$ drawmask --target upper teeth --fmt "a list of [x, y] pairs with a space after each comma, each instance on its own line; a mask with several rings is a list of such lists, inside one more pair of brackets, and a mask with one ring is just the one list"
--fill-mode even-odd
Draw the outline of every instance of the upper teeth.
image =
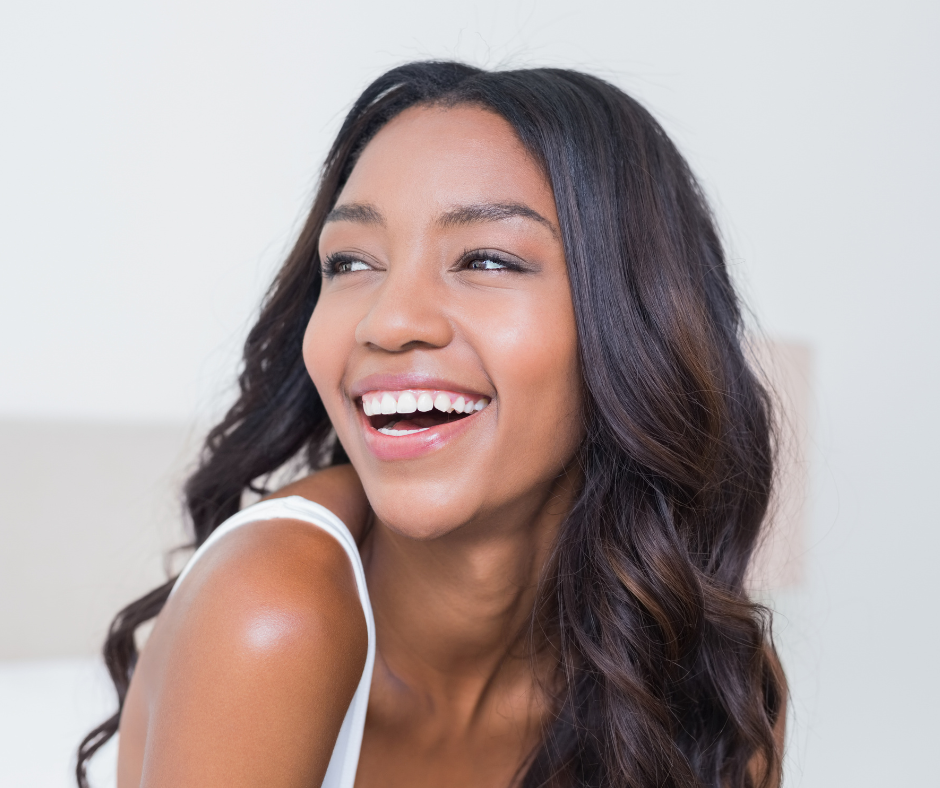
[[427, 412], [434, 409], [447, 413], [455, 412], [468, 414], [483, 409], [489, 402], [489, 398], [485, 397], [474, 399], [465, 395], [433, 390], [407, 390], [403, 391], [388, 391], [370, 392], [362, 396], [362, 406], [366, 416], [383, 414], [388, 415], [397, 413], [404, 414], [417, 412]]

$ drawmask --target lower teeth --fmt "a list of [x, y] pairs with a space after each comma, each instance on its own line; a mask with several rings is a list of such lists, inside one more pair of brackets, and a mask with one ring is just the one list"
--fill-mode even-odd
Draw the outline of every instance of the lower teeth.
[[409, 430], [398, 430], [388, 427], [383, 427], [378, 429], [380, 433], [391, 436], [401, 436], [413, 434], [425, 431], [430, 428], [421, 428]]

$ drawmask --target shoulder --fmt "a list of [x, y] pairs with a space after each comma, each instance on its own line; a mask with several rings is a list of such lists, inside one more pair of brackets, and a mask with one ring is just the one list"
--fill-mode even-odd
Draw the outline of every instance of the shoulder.
[[340, 543], [329, 533], [308, 523], [289, 519], [273, 519], [248, 523], [225, 534], [198, 560], [176, 590], [166, 608], [164, 625], [170, 638], [177, 632], [234, 649], [237, 653], [288, 656], [295, 651], [301, 658], [308, 652], [318, 652], [323, 644], [364, 652], [365, 622], [351, 562]]
[[286, 519], [251, 522], [225, 534], [192, 566], [161, 614], [143, 653], [134, 680], [147, 715], [146, 777], [157, 784], [202, 785], [283, 784], [268, 772], [250, 776], [277, 751], [286, 784], [322, 779], [337, 734], [361, 676], [367, 655], [368, 635], [351, 562], [340, 544], [328, 533], [308, 523]]

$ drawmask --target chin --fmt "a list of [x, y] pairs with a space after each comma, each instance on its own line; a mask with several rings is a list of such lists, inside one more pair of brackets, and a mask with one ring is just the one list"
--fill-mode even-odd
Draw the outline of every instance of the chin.
[[389, 529], [406, 538], [423, 541], [439, 538], [455, 531], [475, 518], [480, 509], [479, 502], [468, 500], [469, 496], [450, 480], [446, 482], [431, 482], [427, 481], [372, 483], [363, 478], [365, 492], [376, 517]]

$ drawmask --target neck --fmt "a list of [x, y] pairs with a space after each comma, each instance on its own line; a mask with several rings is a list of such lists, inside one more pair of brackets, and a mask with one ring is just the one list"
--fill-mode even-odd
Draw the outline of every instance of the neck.
[[493, 516], [466, 524], [441, 537], [422, 542], [404, 537], [377, 521], [363, 553], [375, 616], [379, 649], [378, 669], [385, 671], [391, 683], [461, 717], [468, 725], [492, 694], [529, 695], [535, 684], [525, 631], [534, 606], [539, 577], [560, 526], [573, 501], [574, 489], [567, 475]]

